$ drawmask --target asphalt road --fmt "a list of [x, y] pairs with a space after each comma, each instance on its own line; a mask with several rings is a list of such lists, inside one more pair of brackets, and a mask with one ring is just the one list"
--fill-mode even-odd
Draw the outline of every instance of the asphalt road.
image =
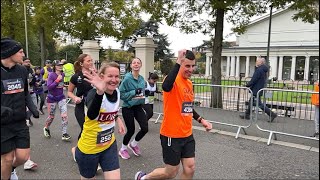
[[[319, 152], [316, 152], [273, 144], [269, 146], [264, 143], [241, 138], [237, 139], [233, 137], [199, 130], [194, 130], [194, 134], [196, 141], [196, 171], [193, 179], [319, 179]], [[57, 116], [50, 128], [52, 137], [50, 139], [46, 139], [43, 134], [43, 128], [46, 115], [41, 115], [39, 120], [33, 120], [34, 126], [30, 128], [31, 140], [31, 159], [39, 165], [38, 169], [33, 171], [27, 170], [23, 170], [22, 166], [17, 168], [17, 173], [20, 179], [80, 179], [80, 177], [77, 165], [73, 160], [70, 150], [72, 146], [76, 145], [79, 131], [79, 127], [74, 116], [74, 108], [68, 105], [68, 110], [69, 122], [68, 131], [72, 138], [72, 142], [65, 142], [61, 140], [61, 132], [60, 128], [61, 120]], [[149, 122], [149, 132], [140, 143], [142, 150], [142, 157], [137, 157], [131, 156], [130, 160], [124, 160], [120, 159], [121, 175], [122, 179], [133, 179], [136, 172], [142, 170], [149, 172], [155, 168], [163, 165], [162, 160], [159, 136], [159, 130], [160, 124], [156, 124]], [[123, 136], [116, 134], [118, 146], [119, 148], [122, 141]], [[97, 173], [97, 179], [103, 179], [102, 171]]]

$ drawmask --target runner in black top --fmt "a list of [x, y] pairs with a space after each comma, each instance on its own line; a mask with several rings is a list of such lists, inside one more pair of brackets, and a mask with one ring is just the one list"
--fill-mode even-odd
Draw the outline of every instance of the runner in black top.
[[[76, 104], [75, 109], [75, 116], [81, 129], [80, 133], [79, 134], [78, 139], [80, 139], [83, 128], [83, 125], [85, 121], [85, 114], [84, 109], [85, 101], [88, 91], [92, 89], [92, 87], [90, 83], [84, 80], [84, 76], [83, 73], [86, 72], [90, 72], [90, 68], [93, 68], [93, 61], [91, 57], [87, 54], [81, 54], [78, 58], [76, 62], [74, 63], [75, 73], [71, 78], [68, 88], [68, 97], [72, 99], [72, 101]], [[75, 148], [77, 147], [73, 147], [71, 151], [72, 151], [73, 157], [75, 157]], [[76, 89], [76, 93], [74, 93], [75, 88]]]

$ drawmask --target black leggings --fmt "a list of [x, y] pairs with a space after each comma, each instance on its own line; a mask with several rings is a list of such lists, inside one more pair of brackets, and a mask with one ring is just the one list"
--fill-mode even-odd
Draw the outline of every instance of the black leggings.
[[[39, 110], [43, 110], [43, 106], [45, 101], [45, 98], [44, 93], [40, 93], [42, 94], [38, 94], [36, 95], [36, 99], [37, 103], [36, 101], [37, 104], [35, 104], [36, 107], [39, 102], [39, 96], [40, 98], [40, 103]], [[30, 120], [30, 119], [32, 115], [32, 113], [29, 109], [26, 113], [26, 119]]]
[[145, 110], [147, 118], [147, 122], [148, 121], [153, 117], [153, 104], [144, 104], [143, 107], [144, 111]]
[[82, 102], [78, 104], [76, 104], [74, 114], [75, 112], [75, 116], [79, 125], [81, 129], [81, 130], [78, 136], [78, 140], [80, 139], [83, 128], [83, 125], [85, 121], [84, 103], [84, 100], [82, 100]]
[[38, 100], [39, 102], [39, 96], [40, 98], [40, 102], [39, 110], [43, 110], [43, 108], [45, 100], [45, 94], [43, 93], [39, 94], [37, 96], [37, 103], [39, 103]]
[[145, 135], [148, 131], [148, 124], [147, 120], [146, 115], [142, 107], [142, 105], [135, 105], [137, 106], [133, 106], [130, 108], [126, 107], [122, 108], [122, 115], [126, 125], [127, 131], [123, 139], [123, 143], [124, 145], [128, 145], [131, 138], [134, 135], [135, 131], [135, 124], [134, 119], [136, 119], [141, 128], [139, 132], [137, 134], [135, 138], [136, 141], [140, 141]]

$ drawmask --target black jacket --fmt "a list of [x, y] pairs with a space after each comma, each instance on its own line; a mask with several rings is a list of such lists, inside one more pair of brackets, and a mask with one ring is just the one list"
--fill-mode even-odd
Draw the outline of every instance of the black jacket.
[[[251, 90], [254, 96], [257, 96], [257, 92], [261, 89], [264, 88], [266, 80], [267, 80], [267, 73], [269, 69], [268, 68], [266, 65], [262, 65], [258, 67], [257, 67], [251, 79], [247, 84], [246, 87], [249, 87]], [[261, 97], [261, 94], [260, 95]]]
[[10, 124], [21, 121], [25, 121], [26, 113], [26, 101], [31, 99], [28, 90], [28, 80], [27, 82], [28, 74], [26, 68], [21, 65], [16, 65], [11, 68], [4, 67], [1, 62], [1, 125]]

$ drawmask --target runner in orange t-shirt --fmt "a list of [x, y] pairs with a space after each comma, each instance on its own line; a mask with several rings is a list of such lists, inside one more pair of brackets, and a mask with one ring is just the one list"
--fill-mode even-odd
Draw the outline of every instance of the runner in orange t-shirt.
[[312, 94], [311, 97], [311, 102], [314, 106], [315, 110], [315, 132], [312, 136], [312, 137], [316, 137], [319, 138], [319, 87], [319, 82], [316, 82], [314, 86], [314, 91], [317, 92], [318, 92], [317, 94]]
[[177, 62], [172, 70], [165, 79], [162, 86], [164, 99], [164, 117], [160, 131], [160, 136], [163, 155], [163, 159], [165, 164], [165, 168], [159, 168], [148, 174], [141, 171], [137, 172], [134, 178], [138, 180], [149, 179], [171, 179], [175, 178], [179, 171], [180, 162], [182, 162], [183, 170], [180, 179], [192, 179], [195, 167], [195, 141], [192, 132], [192, 118], [193, 118], [203, 125], [207, 131], [212, 130], [212, 124], [201, 117], [193, 108], [194, 95], [192, 83], [189, 79], [191, 77], [195, 64], [195, 57], [192, 51], [187, 50], [179, 50]]

